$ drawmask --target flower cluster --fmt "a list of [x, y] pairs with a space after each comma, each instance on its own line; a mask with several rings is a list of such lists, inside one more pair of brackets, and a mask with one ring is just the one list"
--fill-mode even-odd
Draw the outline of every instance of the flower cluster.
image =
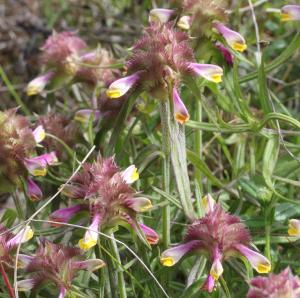
[[139, 178], [137, 170], [133, 164], [122, 172], [115, 164], [113, 158], [103, 159], [100, 157], [92, 164], [87, 163], [83, 165], [83, 171], [73, 178], [70, 184], [64, 188], [63, 193], [70, 198], [80, 200], [80, 204], [70, 207], [58, 210], [51, 214], [51, 220], [59, 222], [67, 222], [73, 215], [82, 210], [89, 210], [91, 220], [91, 224], [84, 236], [79, 242], [80, 248], [87, 250], [96, 245], [98, 237], [98, 228], [102, 231], [106, 231], [118, 225], [123, 225], [127, 227], [131, 227], [141, 238], [144, 234], [150, 244], [156, 244], [158, 241], [158, 235], [150, 228], [142, 224], [138, 224], [136, 220], [136, 216], [138, 212], [144, 212], [153, 208], [149, 199], [139, 196], [130, 185]]
[[300, 297], [300, 280], [298, 276], [293, 276], [291, 270], [287, 268], [278, 274], [271, 274], [267, 277], [257, 277], [252, 279], [250, 283], [250, 288], [247, 295], [247, 298], [285, 298], [289, 297], [298, 298]]
[[247, 258], [254, 269], [260, 273], [268, 273], [271, 268], [270, 262], [263, 256], [250, 248], [250, 234], [246, 227], [237, 216], [231, 215], [223, 210], [220, 205], [214, 203], [211, 197], [207, 197], [205, 203], [207, 212], [204, 217], [195, 221], [189, 225], [185, 236], [184, 243], [166, 250], [162, 254], [160, 259], [163, 266], [174, 266], [182, 257], [188, 253], [194, 253], [205, 254], [211, 263], [211, 268], [203, 288], [211, 293], [216, 282], [223, 273], [223, 269], [222, 262], [233, 256], [243, 256]]
[[159, 23], [153, 23], [145, 30], [145, 34], [140, 38], [134, 46], [132, 54], [126, 65], [128, 76], [113, 82], [109, 87], [106, 93], [108, 97], [113, 99], [121, 97], [133, 88], [140, 91], [147, 91], [155, 98], [162, 100], [166, 100], [171, 93], [173, 97], [175, 117], [181, 124], [188, 120], [189, 116], [185, 107], [179, 96], [177, 89], [185, 76], [200, 76], [212, 82], [219, 83], [223, 74], [223, 70], [219, 66], [208, 64], [201, 64], [195, 63], [193, 52], [188, 41], [188, 36], [185, 32], [178, 31], [173, 28], [172, 23]]
[[110, 69], [108, 66], [113, 63], [113, 59], [110, 53], [104, 49], [98, 49], [90, 51], [84, 41], [71, 32], [66, 32], [58, 33], [54, 32], [53, 35], [48, 38], [42, 48], [41, 62], [47, 72], [32, 80], [27, 87], [27, 95], [30, 96], [42, 93], [48, 84], [51, 84], [53, 88], [62, 83], [71, 81], [76, 82], [81, 82], [85, 83], [89, 86], [94, 87], [100, 84], [101, 82], [106, 86], [114, 80], [119, 72]]
[[47, 172], [47, 167], [57, 162], [57, 158], [54, 151], [49, 153], [36, 156], [36, 146], [45, 138], [45, 132], [42, 126], [38, 126], [35, 130], [32, 130], [29, 123], [25, 117], [17, 114], [17, 109], [11, 109], [4, 112], [0, 111], [0, 162], [1, 166], [0, 171], [1, 182], [0, 189], [1, 193], [13, 191], [15, 187], [19, 187], [21, 185], [22, 179], [27, 183], [28, 193], [31, 198], [36, 200], [41, 198], [41, 191], [35, 182], [29, 176], [45, 176]]
[[21, 265], [30, 276], [30, 278], [18, 282], [18, 291], [27, 291], [47, 283], [51, 283], [60, 289], [59, 298], [64, 298], [65, 296], [71, 288], [72, 282], [79, 270], [84, 270], [93, 271], [106, 265], [101, 259], [92, 259], [84, 260], [81, 250], [77, 248], [58, 245], [46, 240], [42, 240], [40, 245], [35, 255], [36, 256], [19, 255], [19, 260]]

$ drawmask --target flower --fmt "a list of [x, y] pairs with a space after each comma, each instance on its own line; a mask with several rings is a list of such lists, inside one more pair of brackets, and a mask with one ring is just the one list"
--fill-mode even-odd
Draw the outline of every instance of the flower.
[[183, 32], [175, 30], [170, 22], [164, 24], [160, 23], [153, 23], [145, 30], [145, 34], [140, 38], [134, 46], [131, 58], [127, 61], [126, 66], [128, 76], [113, 82], [108, 88], [106, 93], [107, 97], [114, 99], [123, 96], [133, 89], [141, 92], [146, 91], [150, 93], [154, 98], [161, 100], [165, 100], [169, 98], [169, 94], [173, 94], [175, 113], [174, 117], [180, 123], [184, 123], [188, 118], [188, 113], [179, 97], [178, 92], [174, 91], [174, 87], [178, 88], [182, 80], [188, 76], [192, 75], [196, 76], [200, 75], [206, 79], [217, 83], [221, 82], [221, 77], [223, 73], [222, 69], [215, 65], [195, 63], [193, 52], [189, 44], [188, 35]]
[[289, 221], [288, 228], [288, 232], [289, 236], [293, 236], [300, 237], [300, 220], [294, 219], [290, 219]]
[[104, 49], [97, 48], [96, 50], [85, 52], [79, 56], [77, 66], [78, 67], [74, 78], [74, 81], [78, 82], [82, 82], [87, 84], [92, 87], [99, 86], [97, 85], [108, 87], [110, 83], [120, 76], [120, 71], [116, 69], [111, 68], [110, 65], [116, 63], [111, 54], [111, 53]]
[[[78, 248], [62, 246], [43, 239], [40, 245], [35, 255], [36, 256], [28, 256], [25, 258], [24, 267], [25, 271], [29, 274], [29, 278], [18, 282], [18, 291], [27, 291], [50, 282], [60, 289], [60, 293], [59, 297], [63, 298], [71, 288], [72, 282], [79, 270], [84, 270], [93, 271], [106, 265], [101, 259], [94, 259], [84, 260], [82, 253]], [[22, 255], [21, 258], [23, 261], [26, 256]]]
[[288, 21], [296, 21], [300, 20], [300, 5], [286, 5], [281, 8], [281, 21], [285, 22]]
[[53, 71], [48, 71], [48, 72], [44, 74], [37, 77], [28, 83], [27, 87], [26, 88], [26, 92], [28, 96], [32, 96], [38, 94], [39, 94], [43, 91], [47, 84], [51, 81], [55, 74]]
[[250, 235], [248, 230], [238, 217], [231, 215], [223, 210], [220, 205], [212, 202], [212, 198], [208, 197], [203, 200], [208, 201], [209, 209], [204, 217], [195, 221], [188, 226], [187, 232], [183, 243], [164, 251], [161, 255], [161, 263], [165, 266], [173, 266], [184, 256], [189, 253], [194, 254], [196, 253], [205, 254], [211, 262], [211, 267], [205, 283], [202, 288], [211, 292], [215, 283], [223, 273], [223, 269], [222, 262], [233, 256], [245, 256], [253, 267], [260, 273], [265, 273], [269, 272], [271, 268], [271, 264], [266, 258], [255, 251], [249, 248], [250, 244]]
[[[30, 129], [30, 124], [25, 117], [17, 114], [17, 109], [12, 109], [5, 111], [0, 111], [0, 162], [1, 166], [0, 175], [0, 193], [11, 192], [17, 187], [21, 187], [21, 180], [23, 179], [27, 182], [29, 174], [31, 174], [33, 165], [36, 164], [38, 159], [47, 159], [47, 155], [43, 155], [39, 157], [36, 156], [36, 148], [37, 144], [44, 140], [45, 134], [43, 126], [39, 126], [34, 130]], [[28, 183], [33, 187], [32, 181]], [[53, 157], [53, 153], [49, 155]]]
[[78, 57], [81, 52], [87, 47], [86, 43], [80, 38], [76, 36], [74, 32], [64, 32], [58, 33], [54, 32], [46, 41], [42, 47], [42, 55], [41, 59], [43, 64], [47, 66], [47, 68], [59, 68], [64, 71], [68, 71], [74, 73], [76, 66], [72, 65], [72, 59]]
[[298, 276], [293, 276], [290, 268], [287, 268], [278, 274], [271, 274], [267, 277], [256, 277], [251, 280], [250, 284], [250, 288], [247, 295], [247, 298], [288, 298], [286, 297], [300, 298], [300, 280]]
[[139, 179], [139, 175], [136, 167], [134, 166], [136, 165], [132, 165], [130, 166], [122, 172], [122, 176], [125, 181], [127, 184], [131, 184]]
[[213, 28], [215, 28], [219, 34], [221, 34], [224, 38], [230, 47], [235, 50], [241, 52], [245, 51], [247, 49], [247, 45], [245, 40], [242, 35], [241, 35], [237, 32], [230, 29], [223, 24], [218, 22], [216, 22], [213, 24]]
[[182, 29], [185, 30], [189, 30], [191, 26], [191, 17], [186, 15], [181, 17], [180, 18], [177, 23], [177, 26]]
[[178, 20], [177, 26], [184, 30], [191, 30], [191, 36], [200, 37], [209, 37], [211, 34], [211, 25], [214, 20], [217, 20], [226, 22], [228, 18], [226, 11], [227, 8], [229, 8], [229, 1], [225, 0], [173, 0], [178, 10], [182, 12], [182, 17]]
[[29, 198], [33, 201], [40, 201], [43, 196], [43, 194], [41, 190], [37, 184], [30, 178], [28, 178], [27, 181], [27, 193]]
[[174, 112], [175, 120], [181, 124], [183, 124], [189, 120], [189, 115], [188, 111], [185, 106], [178, 93], [177, 89], [174, 86], [173, 91], [173, 96]]
[[24, 159], [24, 163], [30, 174], [34, 176], [45, 176], [47, 172], [47, 167], [53, 165], [58, 162], [58, 160], [55, 152], [49, 152], [51, 153], [42, 154], [42, 155], [30, 158], [26, 158]]
[[155, 8], [157, 9], [152, 9], [149, 14], [149, 23], [167, 23], [171, 18], [174, 14], [174, 10], [169, 9]]
[[209, 64], [203, 64], [193, 63], [189, 63], [189, 67], [191, 71], [200, 76], [206, 79], [215, 83], [219, 83], [222, 81], [223, 69], [220, 67], [215, 65]]
[[8, 230], [2, 225], [0, 225], [0, 261], [8, 267], [13, 268], [14, 266], [15, 260], [12, 254], [21, 242], [22, 243], [26, 242], [29, 240], [33, 237], [33, 232], [30, 226], [26, 226], [26, 227], [22, 229], [15, 235]]
[[222, 43], [218, 42], [215, 45], [215, 46], [220, 52], [229, 66], [232, 66], [233, 64], [234, 57], [231, 53]]
[[131, 75], [117, 80], [112, 83], [109, 87], [106, 92], [107, 97], [114, 99], [121, 97], [125, 94], [126, 94], [128, 90], [132, 88], [138, 80], [140, 78], [139, 77], [138, 73], [135, 73]]
[[68, 197], [82, 201], [80, 205], [76, 207], [69, 207], [65, 209], [56, 210], [49, 218], [56, 219], [60, 222], [65, 222], [78, 212], [84, 209], [89, 209], [91, 223], [83, 237], [79, 242], [79, 247], [86, 251], [96, 244], [99, 236], [98, 231], [102, 232], [119, 225], [130, 226], [142, 239], [143, 237], [138, 231], [140, 230], [145, 232], [145, 237], [149, 236], [149, 242], [156, 243], [158, 237], [153, 230], [137, 223], [136, 217], [138, 212], [145, 212], [151, 209], [152, 205], [149, 199], [138, 196], [130, 185], [131, 183], [138, 179], [137, 170], [134, 165], [128, 167], [125, 171], [121, 171], [115, 163], [113, 158], [103, 159], [99, 157], [93, 164], [85, 163], [82, 171], [73, 178], [70, 184], [64, 187], [63, 192]]
[[82, 123], [89, 123], [89, 122], [92, 116], [93, 117], [93, 121], [96, 122], [100, 119], [100, 111], [98, 110], [87, 109], [83, 109], [76, 112], [75, 115], [74, 119]]
[[33, 133], [34, 138], [37, 144], [41, 142], [45, 139], [46, 135], [45, 131], [42, 125], [37, 126], [35, 129], [34, 129], [32, 133]]
[[[50, 220], [53, 221], [57, 222], [66, 223], [76, 214], [81, 211], [85, 210], [89, 210], [88, 209], [86, 205], [75, 205], [70, 207], [59, 209], [53, 212], [50, 216]], [[61, 226], [58, 224], [53, 224], [53, 225], [57, 226]]]

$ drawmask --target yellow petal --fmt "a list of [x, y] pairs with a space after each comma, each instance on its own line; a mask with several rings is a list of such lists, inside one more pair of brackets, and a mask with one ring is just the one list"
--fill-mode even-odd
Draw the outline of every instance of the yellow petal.
[[123, 95], [121, 91], [118, 89], [110, 89], [106, 90], [106, 96], [113, 99], [121, 97]]
[[92, 240], [92, 239], [88, 241], [84, 241], [84, 239], [80, 239], [78, 243], [79, 247], [83, 250], [89, 250], [89, 249], [97, 244], [97, 241], [96, 240]]
[[170, 267], [174, 265], [175, 263], [174, 259], [171, 257], [161, 257], [160, 260], [161, 264], [164, 266]]
[[232, 48], [237, 51], [242, 52], [246, 50], [247, 49], [247, 45], [244, 43], [235, 42], [232, 44]]

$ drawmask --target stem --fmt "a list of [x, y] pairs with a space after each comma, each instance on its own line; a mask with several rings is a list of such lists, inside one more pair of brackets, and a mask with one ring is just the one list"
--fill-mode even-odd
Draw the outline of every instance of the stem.
[[[163, 167], [163, 188], [165, 192], [169, 194], [170, 190], [170, 136], [168, 128], [167, 130], [167, 125], [162, 125], [162, 145], [164, 154]], [[163, 245], [164, 249], [168, 249], [170, 242], [170, 206], [168, 202], [167, 205], [163, 207], [162, 213], [163, 227]], [[161, 123], [168, 123], [168, 119], [167, 117], [170, 113], [170, 107], [168, 101], [161, 101], [160, 104]]]
[[[199, 216], [203, 215], [202, 213], [200, 201], [203, 195], [202, 178], [201, 172], [198, 167], [194, 169], [195, 173], [195, 185], [196, 199], [197, 215]], [[196, 132], [195, 130], [195, 142], [194, 146], [196, 154], [198, 154], [201, 159], [202, 159], [202, 132], [201, 130], [197, 130]], [[202, 120], [202, 105], [200, 99], [196, 99], [195, 108], [195, 120], [201, 122]], [[198, 95], [201, 96], [201, 94]]]
[[14, 192], [12, 195], [14, 202], [17, 212], [19, 218], [24, 220], [25, 218], [24, 213], [21, 206], [22, 206], [21, 201], [20, 203], [20, 199], [17, 193], [18, 192]]
[[12, 287], [5, 271], [3, 267], [2, 262], [0, 262], [0, 268], [3, 279], [4, 282], [7, 288], [9, 295], [10, 298], [15, 298], [14, 291]]
[[18, 105], [18, 107], [19, 105], [26, 116], [30, 116], [30, 112], [29, 110], [24, 103], [20, 97], [16, 92], [12, 84], [8, 78], [3, 68], [0, 65], [0, 76], [7, 87], [9, 91], [14, 98]]
[[[117, 270], [117, 276], [119, 293], [119, 297], [122, 298], [127, 298], [125, 282], [123, 272], [123, 268], [122, 270], [121, 266], [117, 266], [119, 267]], [[111, 234], [111, 239], [109, 240], [111, 248], [111, 252], [113, 256], [118, 262], [119, 263], [121, 263], [120, 257], [116, 241], [115, 242], [114, 236], [115, 235]]]
[[189, 220], [193, 220], [194, 216], [194, 211], [193, 206], [191, 200], [191, 196], [190, 183], [187, 168], [186, 150], [185, 135], [184, 126], [177, 123], [171, 113], [170, 106], [171, 101], [172, 103], [172, 96], [170, 93], [169, 100], [161, 101], [161, 118], [162, 130], [168, 132], [169, 138], [162, 141], [168, 143], [170, 147], [170, 155], [172, 163], [173, 169], [174, 174], [180, 199], [185, 215]]

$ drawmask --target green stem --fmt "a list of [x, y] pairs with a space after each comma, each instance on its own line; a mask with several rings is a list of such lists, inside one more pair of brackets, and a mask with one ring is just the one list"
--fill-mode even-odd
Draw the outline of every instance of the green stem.
[[[200, 170], [198, 169], [200, 168], [195, 168], [195, 183], [196, 199], [197, 215], [200, 216], [202, 215], [201, 204], [201, 199], [203, 195], [202, 179], [202, 175]], [[202, 160], [202, 130], [198, 130], [196, 131], [195, 132], [195, 139], [194, 148], [196, 153], [196, 155], [197, 153]], [[195, 106], [195, 120], [201, 122], [202, 120], [202, 105], [200, 100], [196, 99]], [[201, 96], [201, 94], [198, 95]]]
[[[169, 194], [170, 190], [170, 136], [168, 128], [167, 130], [167, 125], [162, 125], [162, 145], [164, 154], [163, 165], [163, 190]], [[168, 249], [170, 242], [170, 206], [167, 201], [167, 205], [163, 207], [162, 213], [163, 229], [163, 245], [164, 249]], [[168, 123], [168, 118], [166, 118], [170, 113], [169, 108], [170, 110], [169, 101], [160, 101], [160, 109], [161, 119], [162, 123]]]
[[169, 99], [161, 102], [161, 115], [162, 131], [168, 131], [169, 139], [163, 140], [163, 142], [168, 142], [170, 149], [170, 155], [174, 174], [177, 186], [179, 197], [186, 217], [190, 220], [194, 220], [194, 211], [193, 206], [191, 200], [191, 196], [190, 183], [187, 168], [186, 150], [185, 135], [184, 126], [177, 123], [172, 115], [170, 106], [172, 102], [172, 98], [170, 93]]
[[23, 219], [24, 220], [25, 218], [23, 210], [21, 206], [22, 206], [21, 201], [20, 203], [20, 199], [17, 193], [15, 191], [12, 195], [14, 202], [17, 212], [19, 219]]
[[[122, 267], [117, 264], [116, 265], [118, 266], [117, 271], [117, 278], [118, 282], [119, 296], [117, 297], [123, 298], [127, 298], [125, 281], [124, 278], [123, 271]], [[118, 249], [117, 244], [114, 238], [114, 236], [113, 234], [109, 235], [112, 237], [109, 241], [110, 243], [112, 256], [117, 260], [117, 262], [121, 264], [121, 261]]]
[[26, 116], [30, 116], [30, 111], [26, 106], [22, 100], [16, 92], [12, 84], [6, 74], [3, 68], [0, 65], [0, 76], [7, 87], [9, 91], [14, 98], [18, 105], [18, 107], [19, 105]]

